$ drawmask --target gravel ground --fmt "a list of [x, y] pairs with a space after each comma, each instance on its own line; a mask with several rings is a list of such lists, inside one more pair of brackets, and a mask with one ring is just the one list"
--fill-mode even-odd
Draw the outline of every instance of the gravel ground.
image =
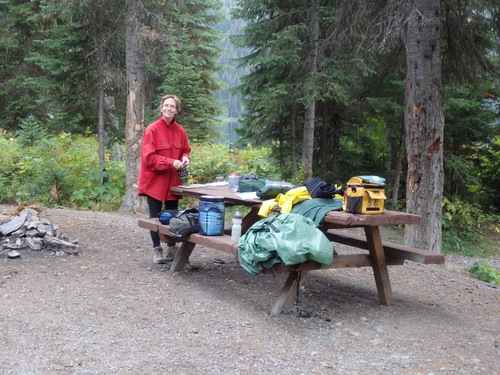
[[[300, 316], [296, 309], [278, 316], [268, 314], [287, 276], [248, 275], [238, 265], [234, 256], [204, 247], [195, 247], [188, 270], [174, 275], [168, 272], [169, 265], [153, 265], [149, 234], [137, 226], [138, 216], [132, 214], [91, 212], [57, 209], [44, 209], [40, 216], [60, 226], [64, 234], [80, 241], [79, 256], [55, 256], [46, 251], [22, 251], [19, 259], [0, 258], [0, 374], [294, 374], [500, 374], [500, 289], [472, 277], [465, 269], [473, 265], [474, 259], [448, 256], [445, 265], [424, 265], [408, 262], [402, 267], [389, 268], [395, 302], [390, 306], [380, 306], [371, 269], [341, 269], [312, 272], [300, 293], [299, 308], [308, 317]], [[500, 269], [500, 259], [487, 259], [493, 269]], [[337, 252], [349, 252], [348, 248], [336, 245]], [[0, 212], [8, 211], [9, 207], [0, 205]]]

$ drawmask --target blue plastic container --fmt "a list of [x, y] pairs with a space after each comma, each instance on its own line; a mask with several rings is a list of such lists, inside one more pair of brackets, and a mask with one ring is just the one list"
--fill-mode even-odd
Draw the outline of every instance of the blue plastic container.
[[224, 234], [224, 226], [225, 208], [224, 197], [204, 195], [200, 197], [199, 204], [199, 233], [208, 236], [218, 236]]

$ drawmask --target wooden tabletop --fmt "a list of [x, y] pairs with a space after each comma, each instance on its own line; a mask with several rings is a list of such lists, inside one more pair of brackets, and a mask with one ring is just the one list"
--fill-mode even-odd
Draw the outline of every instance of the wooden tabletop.
[[343, 211], [331, 211], [326, 214], [324, 219], [326, 223], [342, 226], [356, 227], [363, 226], [397, 225], [406, 224], [419, 224], [421, 220], [421, 216], [403, 212], [384, 210], [383, 214], [354, 214]]
[[172, 193], [178, 195], [186, 197], [191, 197], [199, 199], [202, 195], [224, 196], [226, 204], [231, 204], [251, 206], [257, 204], [261, 204], [263, 200], [257, 199], [248, 199], [244, 197], [238, 193], [233, 191], [228, 188], [227, 182], [225, 185], [215, 186], [208, 185], [192, 187], [188, 186], [179, 186], [171, 188]]
[[[343, 211], [331, 211], [327, 213], [324, 220], [331, 227], [352, 227], [409, 224], [419, 224], [422, 218], [418, 215], [396, 211], [384, 210], [383, 214], [354, 214]], [[182, 186], [172, 187], [171, 190], [174, 194], [186, 197], [191, 197], [199, 199], [203, 195], [223, 196], [227, 205], [240, 205], [251, 206], [260, 205], [263, 201], [259, 199], [247, 199], [238, 193], [230, 190], [227, 185], [212, 186], [210, 185], [192, 187], [186, 186]]]

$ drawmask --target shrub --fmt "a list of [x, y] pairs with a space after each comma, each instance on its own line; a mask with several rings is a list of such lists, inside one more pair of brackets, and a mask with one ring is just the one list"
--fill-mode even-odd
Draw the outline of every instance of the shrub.
[[108, 163], [104, 172], [100, 174], [98, 166], [98, 147], [96, 139], [89, 137], [75, 136], [64, 133], [60, 133], [57, 137], [53, 136], [34, 141], [32, 145], [21, 147], [18, 138], [14, 139], [0, 138], [0, 144], [3, 150], [0, 159], [0, 201], [7, 203], [39, 203], [45, 205], [54, 205], [74, 207], [82, 209], [100, 208], [114, 209], [120, 206], [124, 194], [125, 178], [125, 170], [124, 163]]
[[[47, 136], [42, 139], [34, 140], [32, 145], [21, 146], [19, 138], [6, 138], [5, 133], [0, 139], [2, 150], [0, 157], [0, 201], [6, 203], [39, 203], [45, 205], [56, 205], [84, 209], [114, 210], [120, 207], [125, 191], [125, 162], [106, 162], [104, 171], [99, 174], [98, 161], [98, 141], [93, 137], [85, 137], [62, 133], [57, 136]], [[232, 172], [243, 174], [252, 172], [262, 178], [279, 179], [279, 169], [273, 165], [270, 148], [263, 148], [234, 149], [225, 144], [206, 143], [192, 145], [193, 149], [191, 156], [193, 161], [190, 167], [190, 183], [203, 183], [215, 181], [219, 175], [224, 179]]]
[[467, 202], [456, 197], [453, 201], [447, 198], [443, 198], [443, 231], [442, 235], [443, 241], [443, 251], [447, 253], [456, 253], [467, 256], [478, 255], [488, 256], [492, 254], [478, 254], [478, 251], [481, 247], [481, 243], [487, 239], [482, 235], [488, 231], [492, 216], [484, 213], [478, 204]]
[[34, 117], [35, 116], [30, 115], [29, 117], [20, 121], [19, 128], [16, 132], [16, 138], [22, 146], [33, 146], [35, 142], [43, 139], [45, 135], [45, 131], [43, 127], [41, 122]]
[[500, 284], [500, 272], [495, 270], [491, 269], [489, 264], [485, 261], [476, 261], [473, 267], [469, 269], [469, 272], [472, 273], [481, 280], [491, 283]]
[[193, 144], [191, 154], [192, 162], [189, 167], [190, 179], [189, 183], [204, 183], [216, 181], [217, 176], [219, 176], [226, 180], [228, 175], [234, 172], [240, 174], [255, 173], [259, 178], [276, 179], [280, 179], [279, 169], [272, 162], [270, 156], [270, 149], [264, 147], [258, 148], [250, 147], [246, 149], [238, 149], [229, 147], [227, 144], [219, 144], [207, 143], [205, 144]]

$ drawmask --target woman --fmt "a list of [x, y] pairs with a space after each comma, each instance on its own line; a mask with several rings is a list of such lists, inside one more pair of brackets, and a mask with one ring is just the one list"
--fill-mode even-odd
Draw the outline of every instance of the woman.
[[[178, 201], [181, 197], [171, 193], [170, 188], [182, 184], [178, 177], [178, 170], [189, 165], [191, 160], [189, 155], [191, 150], [185, 129], [176, 122], [176, 116], [181, 110], [181, 102], [176, 95], [167, 95], [162, 98], [159, 110], [161, 117], [145, 129], [142, 143], [141, 156], [141, 163], [138, 187], [138, 195], [147, 196], [149, 209], [151, 218], [157, 217], [163, 209], [178, 209]], [[161, 264], [173, 260], [172, 256], [175, 249], [175, 243], [167, 243], [167, 258], [164, 257], [158, 232], [150, 231], [154, 252], [154, 263]]]

